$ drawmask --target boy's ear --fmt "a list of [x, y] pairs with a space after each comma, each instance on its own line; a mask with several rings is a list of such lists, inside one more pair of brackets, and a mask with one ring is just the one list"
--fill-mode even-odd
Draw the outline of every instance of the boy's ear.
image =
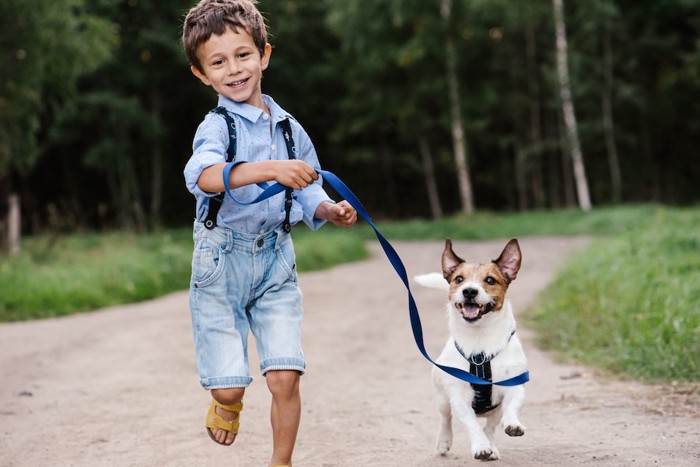
[[264, 50], [263, 56], [261, 58], [261, 66], [262, 70], [264, 70], [268, 67], [272, 51], [272, 47], [270, 43], [266, 43]]
[[205, 74], [201, 72], [198, 68], [193, 65], [191, 65], [190, 69], [193, 74], [201, 81], [206, 85], [209, 86], [211, 85], [211, 81], [207, 78]]

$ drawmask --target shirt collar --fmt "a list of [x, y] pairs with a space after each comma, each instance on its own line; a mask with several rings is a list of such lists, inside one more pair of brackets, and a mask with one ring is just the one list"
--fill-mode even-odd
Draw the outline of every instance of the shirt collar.
[[[254, 123], [258, 122], [263, 116], [265, 112], [261, 109], [246, 103], [239, 103], [231, 100], [223, 96], [219, 96], [218, 106], [223, 106], [229, 111], [238, 115]], [[283, 110], [270, 96], [263, 94], [262, 96], [265, 103], [270, 110], [272, 122], [276, 123], [291, 116]]]

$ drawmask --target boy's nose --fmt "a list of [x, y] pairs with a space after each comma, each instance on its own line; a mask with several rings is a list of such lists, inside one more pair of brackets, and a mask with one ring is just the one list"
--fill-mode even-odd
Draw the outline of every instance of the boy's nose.
[[233, 59], [235, 60], [229, 60], [228, 63], [228, 71], [230, 74], [234, 74], [240, 71], [241, 68], [237, 60]]

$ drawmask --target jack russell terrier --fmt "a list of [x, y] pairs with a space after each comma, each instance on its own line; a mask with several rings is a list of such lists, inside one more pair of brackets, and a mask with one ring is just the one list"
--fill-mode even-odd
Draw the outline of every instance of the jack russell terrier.
[[[527, 361], [520, 341], [516, 333], [516, 324], [511, 306], [506, 294], [509, 284], [516, 278], [521, 265], [521, 252], [517, 239], [510, 239], [498, 258], [489, 263], [467, 263], [455, 254], [448, 238], [442, 257], [442, 274], [435, 273], [416, 276], [418, 284], [448, 291], [447, 313], [450, 337], [437, 360], [438, 364], [460, 368], [488, 381], [503, 381], [526, 371]], [[471, 453], [476, 460], [495, 460], [500, 457], [494, 442], [494, 431], [500, 423], [508, 436], [523, 436], [524, 428], [517, 417], [526, 393], [522, 384], [505, 387], [494, 385], [474, 385], [456, 378], [434, 366], [432, 376], [437, 405], [441, 418], [441, 424], [437, 442], [437, 451], [444, 456], [452, 446], [452, 415], [466, 427], [471, 443]], [[486, 418], [485, 428], [478, 422], [478, 416]]]

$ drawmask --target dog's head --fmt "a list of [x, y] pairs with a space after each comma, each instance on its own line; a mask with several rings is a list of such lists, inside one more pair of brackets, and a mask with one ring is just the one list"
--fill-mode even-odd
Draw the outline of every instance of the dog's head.
[[447, 238], [442, 258], [443, 276], [449, 284], [449, 297], [450, 305], [466, 321], [470, 323], [475, 322], [490, 312], [499, 312], [503, 306], [507, 289], [511, 282], [516, 279], [521, 263], [521, 252], [517, 239], [511, 239], [507, 244], [498, 258], [490, 263], [482, 264], [469, 264], [455, 254], [452, 248], [452, 242]]

